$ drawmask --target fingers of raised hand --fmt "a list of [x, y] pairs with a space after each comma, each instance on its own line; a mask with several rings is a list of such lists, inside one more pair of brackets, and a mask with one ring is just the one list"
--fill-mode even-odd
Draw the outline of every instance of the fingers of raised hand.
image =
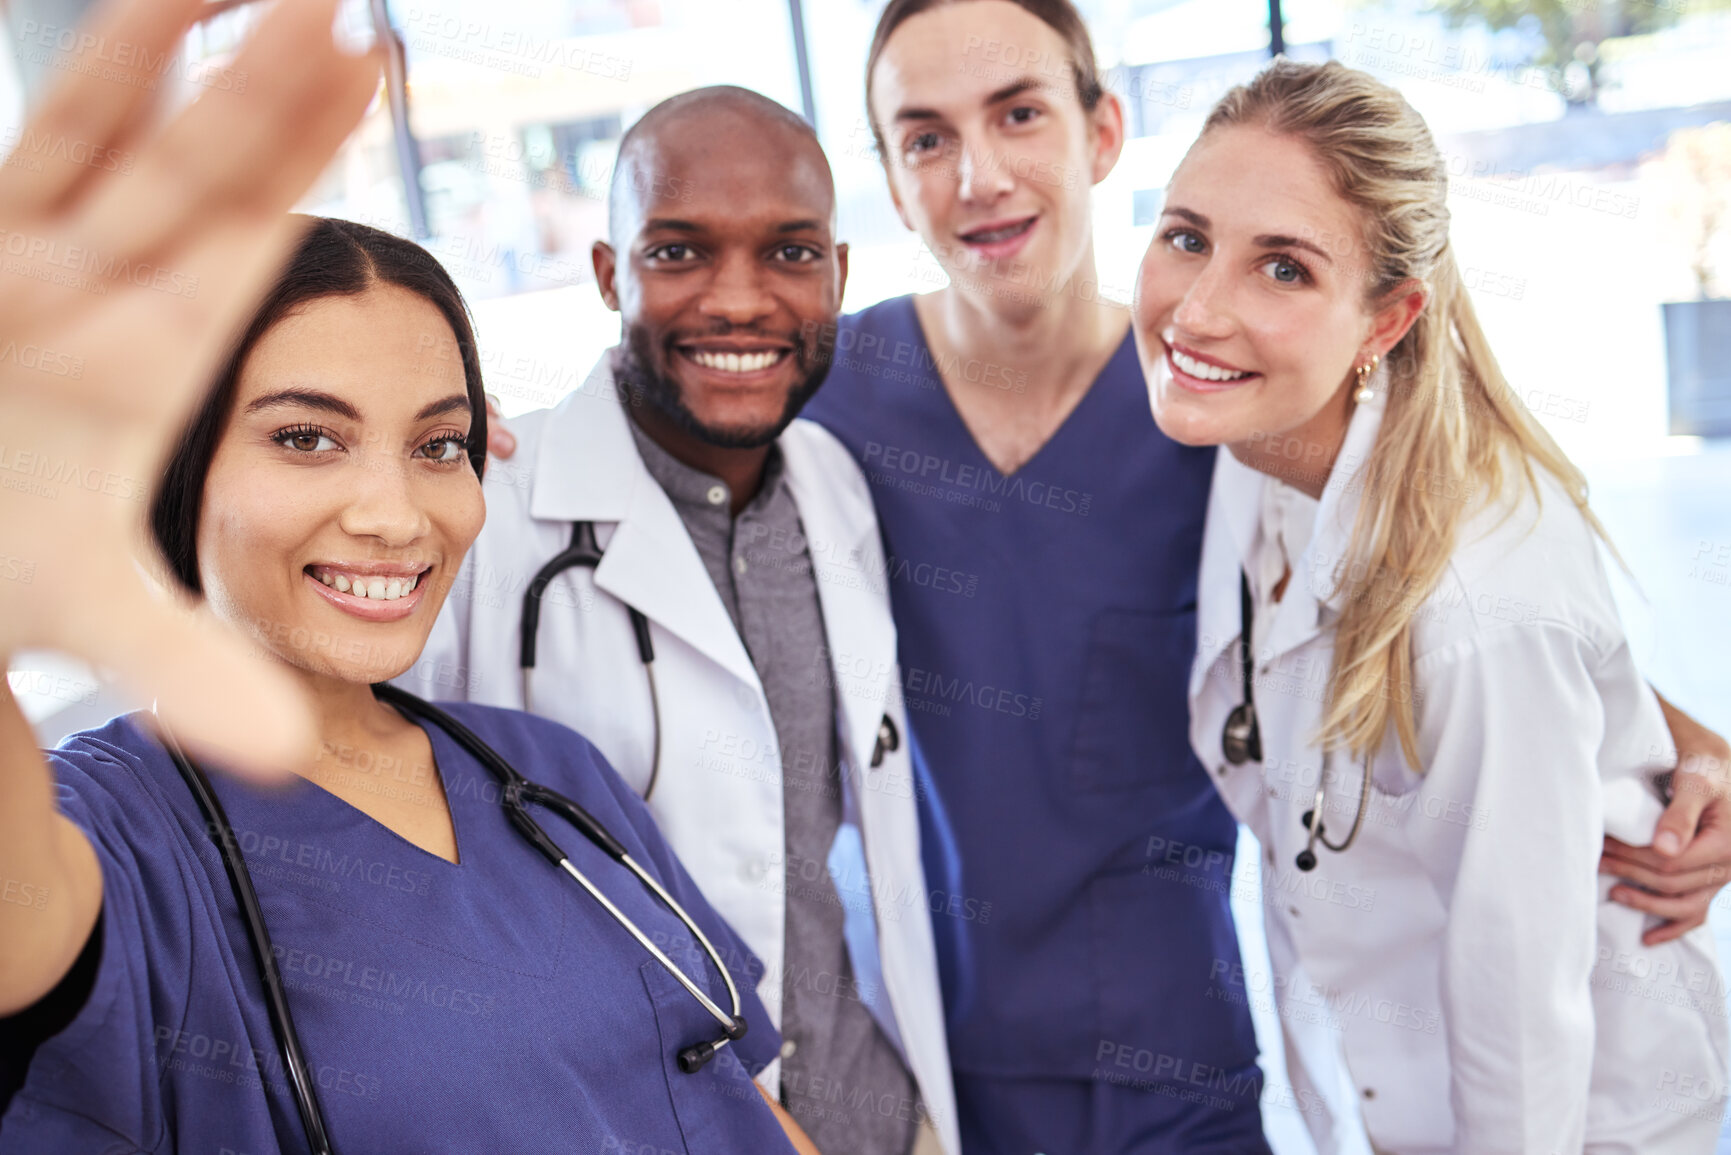
[[164, 69], [205, 0], [109, 0], [77, 29], [43, 28], [37, 33], [47, 42], [21, 45], [51, 52], [57, 78], [19, 136], [13, 160], [0, 169], [0, 218], [11, 220], [52, 214], [88, 183], [128, 163], [127, 144], [147, 121], [161, 93]]
[[[72, 368], [52, 384], [69, 402], [101, 400], [114, 417], [179, 419], [294, 239], [282, 215], [317, 176], [377, 89], [377, 59], [346, 55], [332, 42], [331, 21], [335, 0], [299, 0], [275, 7], [236, 62], [234, 87], [207, 92], [145, 141], [133, 133], [126, 171], [99, 171], [66, 190], [49, 209], [42, 194], [13, 198], [22, 215], [0, 217], [8, 255], [0, 281], [0, 312], [9, 330], [54, 353], [54, 364]], [[127, 99], [140, 100], [127, 85], [79, 76], [69, 91], [98, 105], [120, 103], [102, 87], [125, 88]], [[113, 109], [92, 114], [114, 133], [127, 132], [133, 122]], [[27, 138], [43, 118], [74, 116], [55, 105], [32, 122]], [[18, 388], [43, 387], [35, 375], [16, 375]], [[140, 0], [122, 0], [122, 15], [140, 6]]]

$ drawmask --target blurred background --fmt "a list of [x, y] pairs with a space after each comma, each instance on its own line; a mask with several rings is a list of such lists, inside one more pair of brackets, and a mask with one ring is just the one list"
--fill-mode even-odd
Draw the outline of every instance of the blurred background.
[[[1731, 361], [1731, 0], [1080, 0], [1110, 85], [1126, 106], [1130, 140], [1114, 173], [1094, 191], [1102, 294], [1127, 301], [1169, 177], [1215, 98], [1280, 52], [1302, 59], [1337, 58], [1395, 85], [1428, 120], [1449, 159], [1455, 247], [1489, 336], [1515, 389], [1591, 477], [1594, 503], [1633, 574], [1621, 592], [1628, 629], [1656, 687], [1721, 733], [1731, 733]], [[303, 207], [417, 237], [441, 258], [473, 304], [489, 387], [508, 414], [553, 404], [579, 382], [619, 329], [592, 286], [589, 246], [605, 232], [605, 194], [621, 132], [659, 99], [702, 84], [753, 87], [813, 122], [838, 178], [842, 238], [853, 246], [846, 309], [945, 284], [945, 273], [894, 215], [864, 113], [863, 62], [882, 0], [353, 0], [344, 18], [360, 35], [378, 9], [402, 40], [400, 83], [376, 104]], [[89, 0], [13, 0], [4, 7], [12, 51], [0, 55], [0, 150], [15, 144], [26, 104], [54, 77], [57, 41], [76, 25]], [[46, 741], [104, 718], [116, 708], [87, 672], [46, 655], [22, 655], [8, 675]], [[228, 58], [259, 15], [259, 7], [219, 0], [160, 80], [181, 99], [242, 82]], [[1277, 1018], [1264, 981], [1258, 1024], [1270, 1077], [1268, 1124], [1282, 1155], [1311, 1150], [1283, 1089]], [[1254, 849], [1234, 891], [1250, 975], [1267, 975]], [[1731, 898], [1722, 897], [1714, 919], [1724, 957], [1731, 958]]]

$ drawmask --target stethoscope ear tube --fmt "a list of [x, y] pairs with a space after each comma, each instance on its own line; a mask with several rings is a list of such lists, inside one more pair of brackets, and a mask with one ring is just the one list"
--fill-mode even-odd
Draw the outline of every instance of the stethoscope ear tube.
[[545, 590], [551, 580], [566, 569], [574, 567], [597, 568], [603, 556], [596, 541], [592, 522], [575, 522], [570, 545], [546, 563], [529, 582], [524, 593], [520, 626], [520, 667], [526, 671], [536, 665], [536, 643], [541, 602]]
[[[569, 568], [598, 568], [605, 555], [598, 545], [593, 521], [574, 522], [570, 545], [540, 568], [525, 589], [520, 617], [519, 638], [519, 664], [521, 707], [525, 712], [534, 712], [532, 673], [536, 663], [540, 609], [545, 590], [552, 580]], [[647, 680], [652, 714], [653, 746], [650, 761], [650, 775], [642, 798], [647, 802], [655, 789], [659, 772], [661, 745], [661, 715], [654, 663], [655, 656], [649, 621], [643, 613], [634, 607], [626, 605]]]
[[265, 1005], [284, 1058], [285, 1072], [313, 1155], [335, 1155], [316, 1090], [316, 1081], [299, 1045], [285, 989], [271, 949], [259, 900], [224, 809], [202, 770], [187, 758], [168, 729], [158, 721], [161, 741], [208, 820], [207, 831], [217, 846], [242, 909], [250, 942], [264, 987]]

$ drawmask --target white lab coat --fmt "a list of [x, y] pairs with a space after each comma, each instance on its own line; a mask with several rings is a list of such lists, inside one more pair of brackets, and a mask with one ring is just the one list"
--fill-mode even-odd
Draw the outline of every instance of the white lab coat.
[[[1662, 716], [1627, 647], [1592, 536], [1560, 486], [1542, 472], [1542, 506], [1527, 498], [1504, 523], [1479, 513], [1466, 525], [1441, 587], [1420, 606], [1413, 643], [1416, 717], [1423, 776], [1408, 770], [1392, 732], [1372, 762], [1373, 796], [1358, 840], [1342, 854], [1320, 847], [1314, 872], [1295, 869], [1323, 761], [1316, 746], [1332, 653], [1331, 628], [1348, 594], [1332, 590], [1366, 483], [1360, 469], [1375, 441], [1384, 402], [1380, 393], [1355, 414], [1304, 552], [1254, 660], [1264, 762], [1229, 765], [1220, 741], [1227, 713], [1241, 701], [1239, 572], [1260, 534], [1262, 489], [1274, 481], [1219, 451], [1199, 575], [1199, 656], [1191, 677], [1192, 743], [1230, 807], [1263, 844], [1262, 887], [1273, 976], [1241, 975], [1243, 997], [1276, 1001], [1296, 1098], [1321, 1152], [1338, 1151], [1358, 1112], [1375, 1146], [1401, 1155], [1576, 1152], [1676, 1154], [1713, 1151], [1726, 1091], [1725, 991], [1707, 927], [1654, 949], [1640, 945], [1648, 917], [1610, 902], [1595, 869], [1604, 831], [1645, 846], [1662, 808], [1646, 777], [1676, 758]], [[1326, 831], [1337, 843], [1354, 822], [1363, 765], [1341, 755], [1327, 759]]]
[[[544, 591], [532, 694], [534, 711], [583, 733], [641, 795], [649, 781], [653, 734], [648, 683], [625, 606], [634, 606], [649, 619], [661, 717], [660, 772], [649, 806], [666, 838], [709, 900], [766, 966], [757, 993], [780, 1025], [784, 952], [784, 848], [782, 776], [775, 731], [758, 674], [673, 504], [641, 460], [604, 356], [585, 383], [553, 409], [533, 412], [509, 422], [519, 446], [512, 460], [490, 462], [484, 486], [488, 515], [422, 657], [401, 681], [424, 696], [523, 708], [518, 646], [523, 591], [538, 569], [570, 543], [574, 521], [592, 521], [605, 557], [596, 570], [568, 569]], [[809, 547], [829, 646], [829, 665], [812, 671], [834, 684], [847, 820], [860, 831], [869, 877], [837, 877], [838, 897], [852, 911], [872, 904], [879, 959], [853, 959], [862, 989], [882, 989], [872, 1009], [898, 1039], [945, 1151], [957, 1155], [960, 1147], [921, 853], [914, 787], [880, 535], [866, 481], [844, 447], [821, 427], [800, 419], [778, 439]], [[886, 714], [901, 740], [876, 769], [869, 765]], [[759, 1076], [772, 1093], [779, 1083], [779, 1061]]]

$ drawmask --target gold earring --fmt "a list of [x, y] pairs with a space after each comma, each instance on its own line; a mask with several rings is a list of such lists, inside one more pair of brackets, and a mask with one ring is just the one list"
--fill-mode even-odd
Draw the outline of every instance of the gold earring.
[[1370, 361], [1355, 368], [1355, 372], [1357, 379], [1357, 390], [1355, 394], [1355, 401], [1360, 404], [1365, 404], [1372, 400], [1375, 395], [1368, 383], [1370, 378], [1380, 363], [1380, 355], [1373, 355]]

